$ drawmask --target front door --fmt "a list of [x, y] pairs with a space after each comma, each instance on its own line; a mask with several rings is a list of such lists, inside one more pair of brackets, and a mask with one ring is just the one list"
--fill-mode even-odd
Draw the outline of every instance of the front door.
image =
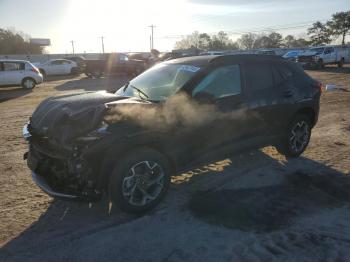
[[199, 103], [196, 108], [197, 118], [193, 120], [197, 126], [196, 131], [191, 142], [189, 140], [189, 150], [196, 154], [204, 153], [223, 146], [231, 144], [245, 136], [247, 127], [246, 124], [248, 118], [246, 114], [244, 99], [244, 94], [242, 86], [241, 71], [239, 63], [215, 68], [193, 89], [192, 94], [193, 99]]

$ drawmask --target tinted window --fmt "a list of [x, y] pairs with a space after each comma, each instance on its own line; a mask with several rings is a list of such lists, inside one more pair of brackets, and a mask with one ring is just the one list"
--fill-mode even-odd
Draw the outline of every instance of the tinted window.
[[119, 57], [119, 61], [127, 61], [128, 59], [129, 58], [125, 55], [120, 54]]
[[330, 48], [326, 48], [324, 53], [326, 54], [330, 54], [330, 53], [334, 52], [334, 48], [332, 47], [328, 47]]
[[292, 77], [293, 75], [293, 71], [287, 66], [283, 64], [273, 64], [272, 67], [273, 76], [275, 81], [275, 84], [278, 85], [286, 81]]
[[51, 64], [54, 65], [61, 65], [63, 63], [62, 60], [54, 60], [56, 61], [52, 61]]
[[216, 98], [221, 98], [227, 96], [241, 94], [241, 88], [240, 69], [239, 65], [232, 65], [230, 66], [223, 67], [216, 69], [203, 79], [199, 85], [192, 91], [192, 96], [199, 92], [203, 92], [212, 95]]
[[247, 64], [245, 68], [246, 68], [246, 73], [247, 83], [248, 87], [252, 90], [259, 90], [263, 89], [272, 88], [274, 84], [270, 65], [266, 63], [256, 63], [252, 64]]
[[24, 70], [24, 63], [14, 62], [4, 62], [3, 65], [3, 70], [6, 71], [13, 71]]

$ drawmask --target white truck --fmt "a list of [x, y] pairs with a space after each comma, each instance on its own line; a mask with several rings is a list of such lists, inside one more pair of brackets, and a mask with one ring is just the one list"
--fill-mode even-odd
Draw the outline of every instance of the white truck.
[[340, 69], [344, 63], [348, 61], [349, 51], [349, 47], [343, 46], [322, 46], [318, 47], [314, 47], [306, 50], [296, 57], [296, 61], [304, 67], [313, 67], [318, 69], [322, 68], [326, 65], [333, 64], [337, 64]]

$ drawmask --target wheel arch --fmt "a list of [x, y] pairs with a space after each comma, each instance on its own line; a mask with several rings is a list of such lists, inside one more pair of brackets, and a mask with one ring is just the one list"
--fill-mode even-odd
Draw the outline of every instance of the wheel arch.
[[316, 123], [316, 113], [314, 109], [310, 107], [304, 107], [302, 108], [301, 108], [295, 112], [293, 119], [298, 115], [305, 115], [310, 119], [312, 126], [313, 127]]
[[106, 189], [106, 186], [108, 186], [109, 177], [112, 169], [116, 163], [116, 159], [120, 159], [134, 151], [139, 150], [144, 150], [144, 149], [156, 151], [165, 157], [168, 162], [171, 172], [175, 172], [177, 164], [174, 158], [169, 154], [160, 146], [155, 143], [147, 142], [149, 143], [138, 143], [126, 146], [119, 146], [121, 145], [112, 146], [105, 154], [105, 156], [101, 164], [100, 173], [97, 183], [97, 187], [101, 189]]
[[37, 82], [33, 77], [29, 76], [26, 76], [22, 79], [21, 84], [22, 86], [24, 82], [24, 81], [28, 79], [33, 80], [36, 85], [37, 83]]

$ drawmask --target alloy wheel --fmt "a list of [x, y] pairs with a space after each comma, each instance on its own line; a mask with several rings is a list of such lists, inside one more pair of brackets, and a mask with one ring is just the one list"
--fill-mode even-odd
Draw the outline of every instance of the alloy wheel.
[[310, 135], [310, 131], [308, 123], [306, 121], [302, 120], [302, 121], [297, 122], [294, 126], [291, 131], [290, 137], [289, 139], [290, 147], [295, 153], [303, 151], [308, 143]]
[[157, 163], [153, 161], [142, 161], [132, 166], [129, 170], [127, 176], [123, 179], [122, 186], [122, 193], [123, 197], [127, 200], [130, 205], [137, 206], [143, 206], [148, 204], [158, 198], [161, 193], [163, 188], [165, 184], [165, 174], [163, 168]]

